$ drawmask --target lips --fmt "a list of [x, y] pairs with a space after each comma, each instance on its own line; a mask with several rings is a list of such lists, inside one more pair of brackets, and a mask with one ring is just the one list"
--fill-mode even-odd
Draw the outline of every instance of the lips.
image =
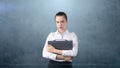
[[61, 28], [63, 27], [58, 27]]

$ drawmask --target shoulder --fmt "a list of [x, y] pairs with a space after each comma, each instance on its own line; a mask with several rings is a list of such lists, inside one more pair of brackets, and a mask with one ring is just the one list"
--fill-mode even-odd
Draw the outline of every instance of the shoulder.
[[48, 35], [48, 37], [53, 37], [55, 34], [55, 32], [50, 32]]
[[55, 32], [50, 32], [47, 37], [47, 40], [53, 40], [54, 38]]
[[75, 32], [69, 32], [69, 35], [71, 39], [77, 40], [78, 38]]
[[69, 32], [68, 30], [68, 34], [70, 34], [72, 36], [77, 36], [76, 33], [72, 32]]

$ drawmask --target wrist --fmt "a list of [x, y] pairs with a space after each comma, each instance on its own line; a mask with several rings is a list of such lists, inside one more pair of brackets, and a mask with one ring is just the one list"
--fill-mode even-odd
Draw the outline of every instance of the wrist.
[[54, 51], [58, 54], [62, 55], [62, 50], [55, 49], [57, 50]]
[[55, 49], [54, 48], [53, 53], [57, 53], [57, 49]]
[[58, 55], [57, 53], [56, 59], [63, 60], [65, 60], [65, 57], [61, 55]]

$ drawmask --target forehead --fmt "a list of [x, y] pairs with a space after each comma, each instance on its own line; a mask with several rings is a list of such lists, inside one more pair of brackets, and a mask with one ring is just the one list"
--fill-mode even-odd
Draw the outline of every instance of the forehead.
[[65, 20], [65, 16], [57, 16], [55, 17], [56, 21], [59, 20]]

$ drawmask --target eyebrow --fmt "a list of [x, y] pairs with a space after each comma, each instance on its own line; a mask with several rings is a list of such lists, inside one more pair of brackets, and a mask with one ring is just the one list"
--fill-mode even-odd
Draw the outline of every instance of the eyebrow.
[[63, 22], [64, 22], [64, 20], [60, 21]]

